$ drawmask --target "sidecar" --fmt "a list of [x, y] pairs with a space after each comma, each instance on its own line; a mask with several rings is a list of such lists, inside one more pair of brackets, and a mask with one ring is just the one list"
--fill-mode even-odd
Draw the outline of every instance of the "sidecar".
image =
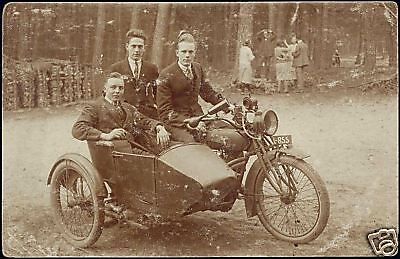
[[105, 215], [104, 211], [104, 199], [108, 196], [104, 181], [111, 183], [119, 201], [138, 214], [150, 214], [165, 218], [174, 218], [205, 210], [219, 210], [226, 211], [231, 208], [235, 200], [240, 184], [233, 170], [229, 168], [223, 160], [207, 146], [199, 143], [183, 143], [172, 146], [157, 155], [144, 152], [134, 153], [130, 144], [126, 141], [105, 141], [91, 142], [87, 141], [91, 157], [91, 162], [81, 155], [72, 153], [61, 156], [56, 162], [50, 172], [47, 183], [51, 186], [51, 199], [57, 223], [69, 241], [78, 247], [87, 247], [94, 243], [99, 237], [103, 227]]

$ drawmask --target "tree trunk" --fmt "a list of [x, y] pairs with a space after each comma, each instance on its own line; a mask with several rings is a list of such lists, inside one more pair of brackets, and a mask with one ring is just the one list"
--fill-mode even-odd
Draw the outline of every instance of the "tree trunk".
[[395, 45], [396, 38], [393, 37], [394, 34], [397, 34], [397, 29], [395, 32], [391, 26], [390, 27], [387, 32], [386, 40], [387, 46], [387, 51], [389, 58], [389, 66], [393, 67], [397, 65], [397, 55], [396, 43]]
[[297, 2], [292, 10], [290, 18], [290, 24], [289, 22], [290, 28], [290, 32], [294, 32], [296, 35], [300, 36], [299, 21], [300, 23], [300, 14], [301, 10], [300, 8], [300, 4], [301, 3]]
[[117, 60], [121, 60], [124, 57], [125, 53], [125, 46], [124, 41], [125, 39], [124, 34], [121, 30], [122, 27], [121, 24], [123, 20], [122, 17], [122, 8], [121, 4], [117, 4], [116, 9], [116, 21], [115, 23], [117, 27], [116, 31], [117, 35], [117, 45], [115, 46], [117, 49]]
[[321, 68], [322, 62], [322, 50], [323, 46], [322, 35], [322, 26], [321, 28], [322, 20], [322, 11], [323, 7], [321, 2], [321, 4], [316, 4], [314, 16], [313, 14], [313, 26], [315, 29], [313, 35], [314, 44], [313, 53], [313, 59], [314, 67], [317, 69]]
[[166, 41], [166, 34], [168, 22], [167, 22], [170, 6], [170, 4], [159, 3], [158, 7], [158, 11], [155, 29], [154, 34], [152, 49], [151, 61], [159, 67], [161, 67], [162, 63], [163, 51]]
[[132, 8], [131, 17], [130, 28], [138, 28], [139, 26], [139, 21], [141, 10], [141, 6], [138, 4], [133, 4]]
[[36, 16], [33, 20], [32, 18], [33, 28], [33, 32], [32, 49], [33, 59], [35, 60], [39, 58], [41, 54], [40, 51], [40, 45], [39, 41], [41, 34], [43, 31], [44, 18], [40, 15], [39, 14], [37, 18]]
[[238, 30], [237, 45], [236, 50], [235, 73], [236, 74], [238, 73], [239, 57], [239, 50], [241, 45], [246, 39], [250, 39], [252, 38], [253, 30], [253, 4], [251, 3], [240, 3], [239, 19]]
[[22, 8], [24, 9], [21, 8], [19, 12], [18, 19], [19, 24], [18, 29], [19, 38], [17, 44], [18, 45], [17, 50], [17, 57], [20, 61], [27, 57], [28, 47], [27, 43], [29, 42], [28, 31], [29, 18], [28, 17], [28, 11], [30, 14], [30, 8], [26, 7]]
[[94, 51], [92, 62], [93, 70], [94, 70], [92, 84], [92, 93], [94, 93], [94, 96], [100, 96], [102, 89], [101, 85], [103, 80], [104, 80], [102, 72], [103, 55], [102, 52], [104, 36], [105, 28], [105, 7], [102, 3], [98, 5], [97, 20], [95, 36]]
[[361, 13], [359, 19], [359, 35], [358, 48], [358, 52], [356, 57], [356, 61], [355, 64], [357, 65], [362, 63], [363, 47], [363, 43], [364, 39], [363, 35], [364, 27], [364, 17]]
[[368, 8], [368, 13], [365, 14], [366, 24], [366, 28], [365, 55], [365, 60], [364, 69], [367, 71], [371, 71], [375, 68], [376, 62], [376, 56], [375, 31], [374, 29], [376, 12], [375, 7], [371, 7], [373, 8]]
[[209, 44], [209, 50], [208, 57], [209, 65], [218, 70], [223, 70], [221, 69], [224, 65], [224, 58], [227, 54], [226, 52], [227, 48], [224, 40], [225, 36], [223, 32], [225, 27], [225, 8], [224, 4], [219, 4], [214, 7], [215, 13], [219, 16], [215, 18], [215, 23], [211, 23], [211, 34], [210, 36], [216, 44]]
[[277, 9], [275, 4], [273, 3], [268, 3], [268, 25], [267, 27], [273, 31], [276, 31], [276, 21], [275, 23], [276, 16], [275, 18], [276, 9]]
[[85, 23], [83, 30], [85, 30], [84, 31], [83, 48], [83, 52], [82, 56], [83, 60], [83, 63], [88, 64], [92, 63], [91, 62], [92, 56], [91, 57], [92, 52], [89, 50], [93, 49], [91, 47], [91, 40], [93, 37], [94, 32], [95, 28], [94, 27], [93, 20], [91, 19]]
[[322, 59], [320, 63], [321, 64], [323, 69], [327, 69], [330, 67], [331, 61], [331, 57], [328, 56], [330, 52], [328, 48], [329, 48], [329, 21], [328, 4], [330, 3], [322, 3], [322, 25], [321, 23], [322, 31], [322, 35], [321, 40], [322, 38], [322, 45], [321, 43], [322, 49], [321, 57]]
[[[228, 70], [230, 61], [229, 60], [229, 38], [225, 36], [231, 34], [226, 34], [223, 38], [222, 40], [223, 44], [222, 46], [223, 48], [222, 62], [221, 69], [224, 70]], [[229, 21], [230, 15], [230, 4], [226, 4], [225, 2], [224, 7], [224, 16], [223, 31], [229, 33], [230, 29], [230, 25]]]
[[177, 7], [175, 4], [171, 4], [170, 11], [169, 23], [168, 28], [168, 37], [167, 39], [168, 41], [165, 58], [162, 63], [162, 67], [159, 67], [159, 70], [173, 62], [175, 59], [175, 46], [177, 34], [178, 33], [176, 29], [176, 12]]
[[287, 8], [286, 3], [280, 3], [276, 5], [276, 8], [274, 8], [276, 11], [276, 34], [278, 39], [284, 39], [285, 34], [286, 14], [287, 14], [286, 10]]
[[397, 67], [398, 61], [397, 56], [398, 34], [398, 14], [397, 7], [395, 3], [386, 3], [385, 8], [387, 8], [385, 17], [387, 26], [387, 32], [386, 36], [387, 50], [389, 58], [389, 66], [393, 67]]

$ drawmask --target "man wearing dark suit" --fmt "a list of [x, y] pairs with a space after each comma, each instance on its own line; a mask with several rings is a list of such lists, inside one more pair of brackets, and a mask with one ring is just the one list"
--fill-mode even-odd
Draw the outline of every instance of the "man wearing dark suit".
[[155, 81], [159, 75], [157, 66], [149, 62], [143, 60], [143, 55], [145, 51], [145, 42], [146, 38], [142, 30], [132, 29], [126, 33], [126, 42], [125, 47], [127, 51], [128, 57], [110, 66], [110, 72], [118, 72], [124, 76], [125, 86], [124, 101], [125, 101], [134, 106], [142, 113], [147, 116], [154, 119], [158, 119], [158, 116], [155, 101], [156, 89], [156, 85]]
[[[215, 104], [224, 99], [222, 95], [213, 90], [206, 78], [203, 69], [199, 63], [193, 62], [195, 55], [195, 42], [193, 36], [187, 32], [181, 32], [178, 37], [176, 53], [178, 60], [164, 69], [160, 74], [158, 81], [157, 94], [156, 98], [159, 116], [161, 121], [165, 124], [169, 132], [171, 132], [171, 139], [184, 142], [191, 142], [195, 141], [192, 135], [186, 127], [184, 120], [194, 116], [202, 115], [203, 111], [198, 102], [199, 95], [208, 103]], [[199, 131], [205, 131], [205, 125], [202, 121], [197, 128]]]
[[[149, 151], [156, 154], [169, 145], [169, 134], [165, 129], [161, 122], [149, 118], [143, 115], [133, 106], [125, 102], [121, 102], [124, 91], [124, 81], [121, 74], [113, 71], [109, 76], [104, 86], [104, 97], [101, 97], [94, 101], [85, 105], [80, 115], [72, 128], [72, 134], [76, 139], [83, 140], [91, 140], [93, 141], [104, 140], [108, 141], [121, 139], [125, 139], [132, 143], [138, 143], [144, 147]], [[115, 196], [111, 202], [107, 203], [114, 211], [118, 212], [122, 211], [122, 207], [116, 203]], [[110, 185], [114, 183], [113, 180], [108, 182]]]
[[293, 53], [293, 61], [292, 66], [295, 68], [297, 81], [297, 92], [300, 92], [304, 90], [304, 68], [309, 65], [309, 58], [308, 47], [306, 43], [299, 39], [296, 43], [296, 39], [295, 37], [291, 40], [296, 44], [294, 52]]
[[92, 102], [85, 105], [79, 117], [73, 126], [72, 131], [72, 136], [80, 140], [104, 140], [125, 139], [137, 142], [145, 147], [153, 153], [158, 153], [163, 148], [167, 146], [169, 141], [169, 134], [165, 129], [161, 122], [149, 118], [140, 113], [135, 107], [127, 103], [121, 101], [124, 90], [124, 82], [120, 73], [112, 72], [106, 82], [104, 88], [105, 95]]

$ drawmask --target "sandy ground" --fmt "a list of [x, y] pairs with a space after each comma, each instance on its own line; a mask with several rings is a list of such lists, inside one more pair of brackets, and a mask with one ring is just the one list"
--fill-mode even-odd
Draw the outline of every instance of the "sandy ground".
[[[140, 230], [132, 226], [118, 225], [105, 229], [99, 240], [89, 249], [75, 249], [63, 239], [55, 227], [49, 203], [49, 189], [46, 185], [47, 176], [52, 165], [59, 156], [68, 152], [77, 152], [89, 157], [86, 144], [73, 139], [70, 133], [71, 127], [79, 112], [79, 106], [62, 107], [52, 110], [40, 109], [24, 112], [4, 112], [3, 124], [3, 253], [8, 256], [39, 256], [58, 255], [81, 256], [223, 256], [234, 255], [238, 256], [329, 255], [374, 255], [367, 239], [367, 234], [379, 228], [395, 228], [398, 232], [398, 123], [397, 96], [386, 96], [370, 94], [364, 95], [357, 91], [332, 89], [328, 92], [267, 96], [258, 96], [261, 108], [272, 108], [278, 113], [280, 124], [278, 134], [292, 134], [295, 146], [312, 155], [307, 161], [313, 165], [325, 182], [329, 192], [331, 203], [331, 212], [327, 227], [319, 237], [310, 244], [296, 246], [276, 239], [264, 229], [256, 217], [246, 219], [244, 201], [237, 201], [230, 212], [200, 212], [170, 224], [147, 230]], [[240, 100], [241, 94], [232, 94], [231, 100]]]

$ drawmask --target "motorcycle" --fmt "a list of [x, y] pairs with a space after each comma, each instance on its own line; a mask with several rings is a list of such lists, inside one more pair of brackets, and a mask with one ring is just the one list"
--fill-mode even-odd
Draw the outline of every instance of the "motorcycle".
[[[317, 238], [325, 228], [330, 214], [330, 204], [328, 192], [322, 179], [312, 166], [305, 161], [310, 156], [300, 150], [293, 148], [292, 135], [275, 135], [278, 128], [278, 116], [273, 110], [258, 111], [258, 101], [250, 96], [243, 97], [242, 105], [231, 105], [225, 100], [214, 106], [204, 115], [187, 119], [186, 121], [188, 128], [194, 132], [197, 140], [211, 147], [227, 164], [234, 171], [239, 182], [243, 183], [247, 165], [251, 156], [257, 157], [248, 171], [244, 184], [233, 198], [244, 199], [247, 216], [252, 217], [257, 215], [260, 221], [269, 232], [279, 239], [294, 243], [307, 243]], [[216, 124], [206, 132], [197, 131], [196, 127], [200, 121]], [[219, 116], [217, 112], [228, 109], [232, 115], [232, 119]]]
[[[237, 199], [244, 199], [247, 217], [257, 216], [265, 228], [277, 238], [295, 243], [307, 243], [318, 237], [325, 228], [329, 215], [329, 196], [323, 181], [314, 169], [304, 161], [305, 155], [293, 149], [291, 135], [275, 136], [278, 125], [278, 118], [275, 112], [271, 110], [263, 112], [258, 111], [257, 102], [250, 98], [244, 98], [242, 106], [231, 106], [225, 99], [211, 108], [202, 116], [187, 119], [187, 126], [193, 130], [202, 121], [224, 124], [200, 135], [199, 142], [174, 144], [157, 155], [150, 153], [141, 145], [123, 140], [103, 141], [87, 141], [91, 160], [77, 153], [67, 153], [58, 158], [50, 171], [47, 182], [51, 189], [50, 196], [56, 225], [66, 240], [77, 247], [89, 247], [99, 239], [105, 227], [110, 226], [109, 222], [126, 222], [133, 214], [137, 227], [182, 217], [200, 211], [229, 211]], [[118, 211], [111, 210], [107, 205], [110, 198], [107, 182], [114, 180], [113, 190], [120, 201], [126, 206], [126, 210]], [[232, 107], [232, 119], [219, 116], [219, 112], [225, 110]], [[253, 156], [257, 158], [251, 166], [245, 179], [246, 165]], [[210, 165], [205, 170], [204, 164]]]

